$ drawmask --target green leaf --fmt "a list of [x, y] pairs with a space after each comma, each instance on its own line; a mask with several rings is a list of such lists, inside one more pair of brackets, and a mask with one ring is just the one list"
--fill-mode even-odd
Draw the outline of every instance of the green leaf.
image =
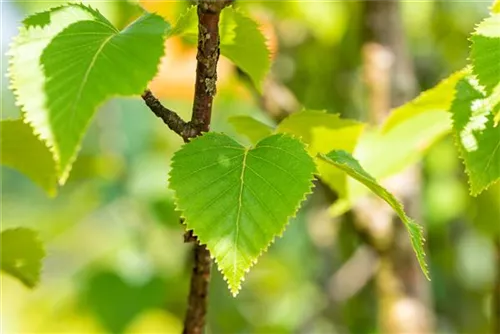
[[487, 93], [489, 94], [500, 84], [500, 14], [493, 14], [480, 23], [471, 37], [472, 44], [470, 57], [473, 68], [473, 73], [477, 76], [479, 83], [485, 87]]
[[274, 128], [259, 121], [249, 116], [233, 116], [228, 119], [228, 122], [233, 126], [237, 133], [244, 135], [250, 140], [252, 144], [255, 144], [264, 138], [270, 135], [274, 132]]
[[258, 25], [255, 21], [236, 10], [230, 7], [223, 10], [223, 15], [221, 29], [221, 43], [220, 47], [221, 53], [232, 61], [250, 77], [256, 87], [260, 89], [266, 75], [270, 68], [270, 54], [264, 37]]
[[1, 244], [1, 262], [0, 264], [1, 270], [17, 278], [28, 287], [32, 288], [39, 282], [42, 260], [45, 255], [44, 249], [35, 232], [30, 229], [24, 228], [6, 229], [0, 234]]
[[411, 118], [423, 113], [448, 111], [455, 95], [455, 87], [458, 81], [466, 75], [469, 71], [468, 69], [464, 69], [457, 72], [442, 81], [434, 87], [422, 93], [417, 97], [409, 102], [391, 111], [388, 117], [382, 126], [384, 132], [388, 132], [397, 126]]
[[317, 111], [307, 110], [290, 115], [278, 125], [277, 130], [279, 132], [291, 134], [298, 137], [307, 144], [309, 153], [315, 158], [320, 178], [341, 196], [345, 196], [347, 180], [344, 173], [321, 160], [316, 159], [317, 153], [327, 153], [333, 150], [344, 150], [349, 152], [353, 151], [364, 128], [365, 124], [349, 119], [343, 119], [337, 114], [326, 113], [325, 111]]
[[57, 175], [55, 163], [49, 150], [34, 134], [30, 126], [26, 124], [21, 120], [5, 120], [0, 122], [0, 138], [1, 160], [1, 164], [15, 169], [27, 176], [44, 189], [50, 196], [54, 196], [57, 191]]
[[[256, 22], [232, 7], [227, 7], [222, 11], [219, 25], [220, 41], [220, 50], [222, 55], [230, 59], [234, 64], [247, 73], [256, 87], [260, 89], [266, 75], [270, 68], [270, 55], [265, 38]], [[197, 15], [196, 7], [192, 6], [187, 11], [178, 21], [168, 36], [179, 35], [185, 38], [189, 43], [196, 43], [198, 34]]]
[[500, 14], [500, 0], [496, 0], [493, 4], [491, 10], [491, 12], [496, 14]]
[[276, 236], [281, 235], [290, 217], [294, 215], [307, 194], [311, 191], [313, 175], [315, 168], [314, 162], [307, 153], [303, 144], [298, 140], [283, 134], [273, 135], [262, 140], [253, 148], [246, 148], [224, 134], [207, 133], [185, 145], [173, 156], [170, 175], [170, 188], [174, 190], [177, 208], [181, 211], [188, 229], [192, 230], [202, 244], [206, 244], [228, 284], [233, 296], [238, 293], [244, 275], [270, 245]]
[[392, 194], [379, 184], [375, 178], [366, 172], [352, 155], [344, 151], [333, 151], [325, 155], [320, 153], [319, 157], [328, 163], [340, 169], [367, 187], [378, 196], [386, 202], [393, 208], [407, 228], [410, 237], [411, 243], [416, 255], [421, 268], [427, 279], [429, 279], [429, 275], [425, 259], [425, 254], [423, 246], [424, 240], [422, 227], [408, 217], [404, 211], [403, 206]]
[[463, 78], [457, 85], [457, 90], [456, 97], [451, 108], [453, 123], [454, 136], [469, 177], [470, 191], [473, 196], [477, 195], [500, 178], [500, 126], [494, 126], [493, 115], [494, 106], [490, 98], [487, 98], [478, 85], [470, 78]]
[[102, 15], [88, 7], [72, 4], [32, 16], [26, 20], [10, 51], [10, 65], [9, 76], [19, 104], [25, 112], [25, 118], [50, 148], [58, 165], [59, 177], [61, 184], [66, 180], [84, 134], [97, 107], [112, 96], [140, 94], [155, 74], [160, 58], [163, 54], [163, 38], [167, 25], [161, 17], [151, 14], [145, 14], [122, 31], [117, 31]]

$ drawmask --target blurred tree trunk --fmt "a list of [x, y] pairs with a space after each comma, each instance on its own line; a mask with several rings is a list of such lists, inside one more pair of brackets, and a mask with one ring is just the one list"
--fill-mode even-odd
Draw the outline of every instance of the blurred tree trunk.
[[494, 283], [492, 303], [492, 334], [500, 334], [500, 235], [495, 239], [496, 257], [495, 262], [497, 266], [496, 275], [496, 279]]
[[[364, 238], [375, 250], [379, 257], [379, 266], [375, 275], [379, 302], [378, 322], [382, 333], [416, 333], [421, 334], [433, 332], [433, 326], [429, 286], [421, 272], [402, 222], [378, 200], [371, 198], [361, 202], [355, 209], [358, 228], [365, 234]], [[381, 123], [387, 115], [391, 108], [400, 105], [409, 100], [415, 95], [417, 86], [413, 65], [407, 48], [400, 10], [399, 0], [364, 0], [363, 5], [363, 47], [364, 77], [368, 95], [369, 112], [368, 117], [373, 125]], [[414, 218], [421, 222], [420, 205], [421, 192], [420, 185], [420, 167], [416, 166], [388, 180], [387, 186], [404, 202], [406, 210]]]

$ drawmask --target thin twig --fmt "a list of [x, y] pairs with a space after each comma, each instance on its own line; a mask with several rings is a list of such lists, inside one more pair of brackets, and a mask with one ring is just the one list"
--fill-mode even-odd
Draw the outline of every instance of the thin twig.
[[176, 112], [165, 107], [161, 103], [153, 94], [148, 88], [141, 96], [146, 104], [155, 115], [163, 120], [163, 121], [169, 128], [180, 136], [186, 141], [189, 138], [194, 136], [197, 132], [194, 126], [189, 122], [185, 122]]

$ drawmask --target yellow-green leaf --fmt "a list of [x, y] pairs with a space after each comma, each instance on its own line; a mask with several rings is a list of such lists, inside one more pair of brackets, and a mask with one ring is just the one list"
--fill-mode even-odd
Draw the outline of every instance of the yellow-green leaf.
[[244, 147], [226, 135], [217, 133], [207, 133], [186, 144], [172, 158], [170, 177], [170, 188], [174, 191], [177, 208], [182, 212], [188, 230], [192, 230], [202, 244], [206, 244], [228, 284], [233, 295], [237, 294], [246, 273], [273, 241], [275, 237], [282, 234], [290, 217], [294, 216], [305, 196], [310, 193], [315, 166], [313, 161], [300, 141], [284, 134], [273, 135], [263, 139], [252, 148]]

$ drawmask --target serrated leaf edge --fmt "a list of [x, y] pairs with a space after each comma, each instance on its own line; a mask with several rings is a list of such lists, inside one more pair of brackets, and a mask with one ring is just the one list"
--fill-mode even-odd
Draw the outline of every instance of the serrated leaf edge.
[[[247, 274], [253, 266], [257, 263], [259, 258], [264, 254], [275, 241], [276, 239], [281, 237], [288, 226], [291, 219], [295, 218], [302, 204], [307, 198], [308, 195], [312, 194], [314, 186], [313, 181], [317, 172], [315, 163], [313, 162], [315, 170], [311, 175], [309, 182], [310, 186], [299, 201], [294, 209], [294, 214], [288, 216], [282, 230], [278, 233], [274, 235], [272, 239], [260, 252], [253, 260], [252, 258], [250, 265], [244, 269], [244, 273]], [[220, 267], [218, 262], [214, 255], [210, 252], [211, 257], [217, 265], [217, 269], [222, 275], [224, 280], [228, 285], [228, 287], [233, 297], [236, 297], [241, 289], [242, 284], [245, 280], [245, 274], [241, 279], [236, 286], [231, 286], [229, 279], [223, 269]], [[188, 219], [183, 215], [184, 210], [179, 206], [177, 195], [174, 189], [173, 201], [178, 212], [180, 212], [181, 218], [185, 226], [187, 231], [191, 230], [193, 234], [198, 240], [200, 245], [206, 245], [206, 242], [203, 241], [196, 232], [196, 229], [188, 227]], [[300, 142], [306, 154], [310, 157], [307, 150], [307, 145], [301, 140], [291, 135], [283, 133], [277, 133], [264, 138], [261, 141], [272, 136], [290, 137]], [[207, 132], [189, 141], [192, 142], [198, 140], [206, 135], [217, 134], [226, 134], [219, 132]], [[170, 185], [172, 167], [171, 167], [168, 178], [168, 182]], [[246, 148], [248, 150], [254, 149], [259, 143]], [[175, 153], [170, 163], [172, 164], [175, 158]], [[244, 145], [239, 144], [244, 148]]]

